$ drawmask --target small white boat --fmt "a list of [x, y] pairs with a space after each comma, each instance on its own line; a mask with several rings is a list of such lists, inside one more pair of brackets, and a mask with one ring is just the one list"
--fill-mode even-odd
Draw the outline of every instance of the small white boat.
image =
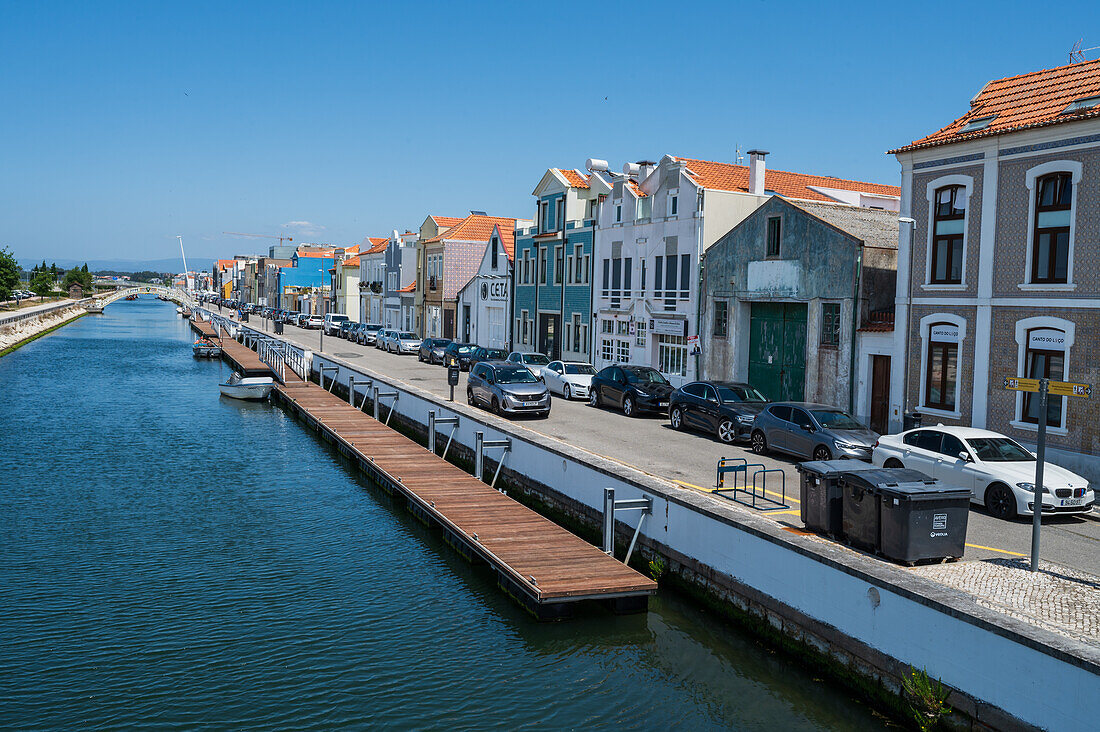
[[242, 377], [236, 371], [228, 381], [219, 385], [221, 394], [228, 397], [245, 400], [262, 400], [268, 397], [274, 385], [273, 377]]
[[178, 314], [182, 314], [183, 312], [183, 308], [181, 307], [177, 307], [176, 309], [176, 313]]

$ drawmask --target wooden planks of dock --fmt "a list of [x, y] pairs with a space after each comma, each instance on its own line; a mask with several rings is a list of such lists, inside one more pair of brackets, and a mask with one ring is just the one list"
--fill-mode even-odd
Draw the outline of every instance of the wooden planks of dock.
[[[657, 586], [655, 582], [529, 508], [498, 491], [319, 386], [303, 380], [287, 368], [284, 383], [277, 382], [272, 396], [335, 444], [342, 453], [358, 462], [360, 468], [387, 492], [404, 498], [410, 510], [428, 525], [441, 527], [449, 544], [469, 560], [486, 562], [496, 573], [501, 587], [540, 619], [566, 618], [579, 601], [604, 600], [620, 613], [644, 611]], [[274, 375], [250, 348], [215, 330], [209, 322], [192, 320], [193, 329], [220, 342], [224, 358], [245, 375]]]
[[275, 392], [290, 410], [338, 444], [344, 454], [358, 460], [360, 467], [389, 492], [404, 496], [418, 517], [445, 530], [448, 541], [466, 557], [483, 560], [497, 571], [501, 586], [540, 618], [568, 616], [573, 604], [582, 600], [609, 600], [618, 611], [639, 611], [645, 609], [648, 596], [656, 592], [656, 583], [541, 515], [500, 492], [314, 384], [300, 381], [276, 386]]

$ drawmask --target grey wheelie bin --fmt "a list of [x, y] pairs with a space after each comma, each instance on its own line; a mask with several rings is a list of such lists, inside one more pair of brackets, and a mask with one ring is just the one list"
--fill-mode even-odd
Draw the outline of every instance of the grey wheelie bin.
[[919, 484], [924, 485], [936, 485], [936, 480], [916, 470], [900, 468], [878, 468], [871, 470], [842, 473], [839, 480], [842, 493], [842, 532], [846, 541], [853, 546], [873, 552], [881, 551], [881, 531], [880, 500], [882, 487]]
[[797, 468], [800, 473], [800, 513], [802, 522], [808, 530], [837, 537], [842, 536], [842, 491], [840, 485], [840, 475], [845, 472], [855, 472], [877, 469], [872, 464], [852, 460], [831, 460], [827, 461], [811, 461], [798, 464]]
[[881, 551], [884, 556], [897, 562], [912, 563], [925, 560], [961, 558], [964, 554], [971, 493], [969, 489], [954, 487], [937, 481], [933, 484], [923, 483], [902, 483], [879, 486], [881, 533]]

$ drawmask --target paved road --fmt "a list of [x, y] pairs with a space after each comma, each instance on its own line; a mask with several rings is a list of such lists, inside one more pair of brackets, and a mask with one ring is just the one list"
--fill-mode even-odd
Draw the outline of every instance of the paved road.
[[[548, 419], [522, 419], [524, 427], [618, 461], [651, 474], [708, 493], [715, 485], [715, 466], [720, 457], [743, 457], [771, 468], [782, 468], [786, 477], [787, 501], [790, 508], [766, 511], [766, 515], [785, 526], [802, 527], [798, 507], [799, 475], [792, 460], [777, 456], [757, 457], [745, 446], [729, 446], [706, 434], [674, 432], [664, 415], [630, 419], [617, 412], [592, 408], [582, 402], [566, 402], [556, 396]], [[1085, 517], [1055, 517], [1044, 520], [1040, 551], [1044, 559], [1100, 576], [1100, 515]], [[394, 355], [332, 337], [324, 337], [324, 352], [381, 374], [399, 379], [441, 396], [449, 394], [443, 367], [419, 363], [415, 357]], [[1031, 519], [1006, 522], [992, 518], [976, 507], [970, 512], [966, 559], [1027, 556], [1030, 551]], [[304, 347], [318, 351], [320, 332], [286, 325], [283, 337]], [[780, 491], [778, 481], [768, 481], [769, 492], [778, 500]], [[253, 316], [248, 325], [269, 330], [270, 325]], [[465, 373], [455, 393], [457, 399], [465, 399]], [[715, 501], [727, 500], [715, 495]]]

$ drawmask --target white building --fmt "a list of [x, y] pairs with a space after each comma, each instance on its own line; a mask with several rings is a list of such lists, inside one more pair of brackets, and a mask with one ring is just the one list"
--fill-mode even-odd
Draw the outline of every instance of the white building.
[[386, 252], [390, 238], [366, 237], [360, 245], [359, 287], [360, 291], [359, 322], [372, 323], [381, 323], [383, 316], [384, 284], [386, 265]]
[[417, 234], [409, 231], [400, 235], [395, 229], [389, 238], [385, 253], [385, 277], [383, 289], [383, 317], [380, 322], [387, 328], [392, 328], [411, 331], [415, 328], [415, 309], [408, 301], [408, 287], [415, 284], [417, 277]]
[[475, 275], [459, 292], [457, 301], [458, 311], [458, 333], [455, 339], [493, 348], [511, 349], [508, 325], [511, 321], [511, 290], [515, 235], [514, 231], [502, 230], [498, 224], [494, 229]]
[[645, 161], [624, 166], [624, 174], [607, 174], [613, 189], [600, 208], [594, 247], [593, 324], [593, 363], [598, 369], [617, 362], [655, 367], [676, 386], [697, 378], [700, 371], [697, 351], [701, 305], [698, 299], [699, 264], [702, 253], [774, 194], [795, 199], [856, 205], [898, 211], [901, 189], [891, 186], [781, 171], [765, 171], [765, 152], [753, 150], [748, 166], [664, 155], [659, 163]]

